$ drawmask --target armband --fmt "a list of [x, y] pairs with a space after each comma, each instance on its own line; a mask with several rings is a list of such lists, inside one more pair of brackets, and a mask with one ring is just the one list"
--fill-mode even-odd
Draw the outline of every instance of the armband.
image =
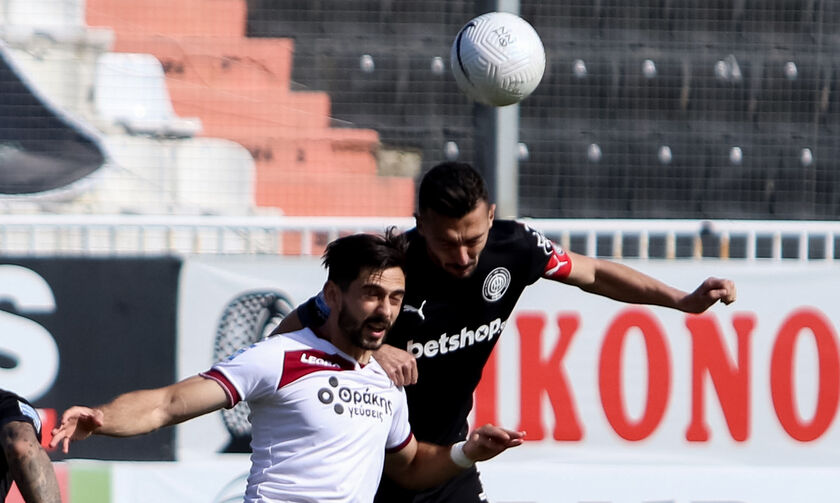
[[552, 252], [546, 265], [543, 272], [543, 277], [547, 279], [561, 280], [567, 278], [571, 272], [572, 265], [570, 257], [563, 250], [556, 246], [552, 246]]
[[308, 299], [305, 303], [298, 307], [297, 312], [299, 320], [304, 327], [319, 327], [325, 324], [330, 314], [330, 308], [325, 302], [323, 291]]
[[450, 451], [450, 456], [453, 462], [458, 466], [462, 468], [469, 468], [474, 465], [474, 461], [467, 457], [463, 450], [463, 447], [466, 441], [461, 441], [452, 445]]

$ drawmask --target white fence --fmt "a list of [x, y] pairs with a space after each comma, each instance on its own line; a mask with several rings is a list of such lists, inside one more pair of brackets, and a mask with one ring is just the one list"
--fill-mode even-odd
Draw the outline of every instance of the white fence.
[[[194, 216], [89, 215], [1, 215], [0, 220], [0, 255], [81, 255], [234, 254], [319, 254], [326, 243], [342, 234], [363, 231], [381, 231], [392, 224], [406, 230], [415, 224], [412, 218], [302, 217], [264, 216], [240, 217]], [[750, 260], [837, 260], [840, 243], [840, 222], [790, 221], [751, 221], [530, 219], [525, 222], [541, 230], [564, 248], [591, 256], [615, 258], [664, 259], [702, 258], [707, 257]]]

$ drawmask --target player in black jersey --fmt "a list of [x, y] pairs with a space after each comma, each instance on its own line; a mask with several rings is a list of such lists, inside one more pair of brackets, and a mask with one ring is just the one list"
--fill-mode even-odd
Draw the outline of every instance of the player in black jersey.
[[26, 503], [61, 503], [59, 488], [56, 476], [47, 453], [40, 445], [41, 431], [41, 421], [36, 411], [28, 401], [11, 392], [0, 389], [0, 434], [3, 456], [0, 460], [0, 501], [4, 501], [14, 480], [17, 484], [18, 488]]
[[[444, 446], [463, 439], [468, 430], [467, 418], [473, 404], [472, 397], [485, 364], [524, 288], [542, 278], [574, 285], [586, 291], [629, 303], [657, 305], [700, 314], [718, 301], [728, 304], [735, 300], [735, 286], [730, 280], [710, 278], [689, 294], [626, 266], [561, 250], [539, 232], [515, 221], [494, 219], [495, 205], [490, 203], [484, 181], [478, 172], [464, 163], [443, 163], [429, 170], [420, 183], [416, 229], [408, 230], [409, 245], [406, 288], [403, 310], [392, 329], [387, 344], [373, 355], [398, 385], [406, 385], [410, 422], [417, 438]], [[486, 501], [476, 470], [470, 470], [440, 487], [420, 493], [406, 491], [384, 477], [375, 501], [383, 503], [421, 502], [450, 503], [472, 503]], [[318, 327], [326, 313], [316, 295], [284, 320], [274, 332], [294, 330], [300, 323]]]

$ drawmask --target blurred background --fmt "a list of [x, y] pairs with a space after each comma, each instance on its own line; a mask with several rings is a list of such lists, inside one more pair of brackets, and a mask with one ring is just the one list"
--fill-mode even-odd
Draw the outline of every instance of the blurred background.
[[[318, 255], [328, 241], [346, 232], [413, 226], [416, 181], [427, 169], [444, 160], [481, 161], [487, 110], [460, 94], [448, 65], [454, 34], [489, 3], [467, 0], [0, 0], [0, 328], [0, 383], [34, 400], [48, 420], [70, 404], [100, 402], [129, 389], [162, 385], [195, 373], [254, 337], [319, 286]], [[778, 299], [822, 311], [828, 336], [801, 359], [798, 387], [813, 400], [801, 402], [801, 418], [824, 406], [835, 413], [819, 385], [838, 364], [819, 351], [835, 351], [840, 313], [829, 302], [837, 292], [836, 260], [840, 254], [840, 2], [833, 0], [520, 0], [516, 8], [541, 36], [548, 60], [541, 85], [518, 106], [516, 214], [568, 249], [594, 256], [638, 262], [679, 283], [700, 270], [743, 277], [741, 309], [762, 319], [755, 342], [760, 372], [789, 306]], [[77, 464], [58, 463], [68, 502], [128, 502], [146, 476], [182, 501], [236, 501], [238, 485], [212, 489], [215, 499], [196, 496], [196, 489], [166, 478], [169, 467]], [[78, 456], [99, 460], [164, 461], [202, 459], [202, 435], [222, 434], [218, 453], [236, 429], [216, 418], [213, 426], [126, 443], [96, 443]], [[616, 481], [616, 493], [587, 495], [583, 488], [575, 501], [640, 501], [654, 470]], [[596, 432], [586, 440], [618, 450], [599, 459], [601, 473], [566, 472], [585, 482], [616, 475], [607, 467], [639, 453]], [[752, 501], [730, 469], [729, 478], [707, 501]], [[817, 466], [839, 466], [825, 443], [836, 435], [829, 422], [817, 438]], [[765, 443], [778, 428], [771, 410], [749, 442]], [[766, 471], [743, 474], [771, 487], [786, 477]], [[553, 318], [556, 308], [526, 297], [523, 304]], [[722, 461], [740, 451], [729, 444], [704, 455]], [[784, 440], [778, 465], [803, 454]], [[662, 468], [668, 449], [664, 440], [648, 453]], [[679, 484], [656, 496], [659, 501], [681, 501]], [[750, 446], [746, 465], [758, 464], [768, 454]], [[583, 305], [580, 313], [606, 318], [603, 305]], [[683, 320], [664, 317], [666, 331], [685, 331]], [[729, 313], [722, 315], [722, 337], [734, 340]], [[513, 385], [500, 391], [502, 405], [518, 400]], [[213, 466], [234, 476], [241, 459]], [[206, 466], [180, 465], [197, 482]], [[565, 443], [537, 451], [554, 460]], [[775, 496], [817, 501], [776, 487]], [[586, 381], [587, 396], [598, 402], [598, 386]], [[766, 277], [790, 278], [785, 292]], [[556, 501], [547, 491], [524, 501]], [[821, 487], [820, 473], [810, 472], [813, 487]], [[702, 496], [705, 485], [682, 484]], [[689, 464], [697, 462], [696, 451], [686, 449]], [[673, 383], [690, 383], [690, 372]]]
[[[125, 2], [117, 0], [7, 0], [2, 3], [3, 37], [2, 97], [3, 143], [0, 185], [4, 208], [11, 212], [155, 213], [248, 215], [411, 216], [414, 178], [433, 164], [448, 159], [474, 161], [474, 105], [455, 87], [448, 58], [453, 36], [476, 11], [475, 1], [344, 1], [202, 0]], [[684, 218], [832, 220], [840, 213], [837, 152], [840, 4], [825, 0], [783, 0], [699, 2], [683, 0], [522, 2], [519, 11], [542, 36], [549, 62], [541, 86], [521, 105], [519, 199], [520, 216], [542, 218]]]

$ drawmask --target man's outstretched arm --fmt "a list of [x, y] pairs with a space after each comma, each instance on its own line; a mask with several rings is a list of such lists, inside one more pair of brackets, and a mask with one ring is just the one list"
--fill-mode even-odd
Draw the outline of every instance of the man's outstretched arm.
[[655, 305], [667, 307], [690, 313], [701, 313], [719, 301], [729, 305], [736, 300], [736, 288], [732, 280], [709, 277], [690, 293], [678, 289], [628, 266], [614, 262], [590, 257], [566, 251], [571, 261], [571, 270], [568, 276], [557, 280], [577, 286], [583, 290], [626, 303]]
[[60, 491], [54, 470], [46, 451], [41, 447], [32, 424], [24, 421], [10, 421], [2, 426], [0, 437], [4, 455], [10, 471], [24, 500], [28, 503], [61, 503]]
[[63, 413], [61, 423], [53, 432], [52, 446], [62, 445], [63, 452], [68, 453], [70, 441], [82, 440], [93, 434], [122, 437], [140, 435], [220, 409], [228, 404], [228, 398], [223, 388], [216, 381], [198, 376], [194, 376], [172, 385], [157, 389], [133, 391], [119, 396], [110, 403], [93, 408], [74, 406]]

